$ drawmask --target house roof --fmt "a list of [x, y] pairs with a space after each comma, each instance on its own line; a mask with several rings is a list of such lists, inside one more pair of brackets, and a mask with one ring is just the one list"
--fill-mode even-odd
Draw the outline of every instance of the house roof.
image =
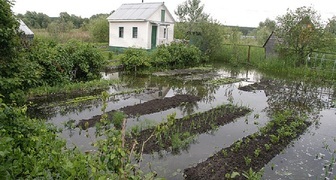
[[20, 24], [19, 29], [26, 35], [34, 35], [34, 34], [22, 20], [19, 20]]
[[112, 15], [107, 18], [109, 20], [147, 20], [162, 6], [166, 7], [165, 6], [163, 2], [152, 2], [148, 3], [138, 3], [122, 4]]

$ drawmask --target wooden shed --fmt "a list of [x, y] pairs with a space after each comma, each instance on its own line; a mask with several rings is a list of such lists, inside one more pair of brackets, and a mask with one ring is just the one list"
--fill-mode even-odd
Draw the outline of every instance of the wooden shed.
[[276, 51], [276, 46], [279, 42], [279, 40], [277, 36], [275, 34], [273, 30], [272, 32], [266, 41], [263, 46], [265, 49], [266, 57], [276, 56], [278, 55]]

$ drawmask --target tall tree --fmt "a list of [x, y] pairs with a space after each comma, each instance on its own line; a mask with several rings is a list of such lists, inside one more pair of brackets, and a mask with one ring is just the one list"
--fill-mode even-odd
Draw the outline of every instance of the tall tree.
[[265, 21], [259, 23], [259, 27], [258, 25], [257, 29], [253, 30], [250, 35], [251, 35], [255, 36], [257, 41], [258, 45], [263, 45], [272, 32], [273, 31], [275, 30], [276, 26], [276, 22], [274, 20], [270, 20], [268, 17]]
[[221, 25], [217, 21], [210, 18], [210, 15], [204, 12], [204, 5], [201, 4], [201, 0], [187, 0], [180, 5], [179, 4], [175, 13], [180, 21], [176, 25], [175, 31], [178, 38], [185, 39], [190, 39], [191, 43], [197, 46], [202, 52], [211, 57], [215, 56], [215, 55], [220, 48], [219, 47], [223, 41], [223, 35], [221, 32]]
[[313, 8], [304, 6], [296, 9], [295, 11], [290, 10], [289, 9], [285, 15], [277, 17], [277, 22], [276, 33], [278, 37], [282, 39], [280, 47], [288, 49], [291, 56], [297, 56], [297, 64], [303, 64], [306, 57], [311, 51], [320, 49], [328, 46], [328, 38], [327, 38], [322, 25], [320, 16]]
[[201, 0], [188, 0], [183, 3], [179, 5], [178, 6], [176, 11], [175, 12], [176, 16], [177, 15], [180, 22], [192, 22], [192, 23], [196, 22], [207, 21], [209, 17], [209, 15], [203, 12], [204, 9], [204, 5], [201, 5]]
[[326, 31], [334, 35], [336, 35], [336, 16], [333, 16], [332, 18], [328, 20], [328, 23], [325, 29], [326, 29]]

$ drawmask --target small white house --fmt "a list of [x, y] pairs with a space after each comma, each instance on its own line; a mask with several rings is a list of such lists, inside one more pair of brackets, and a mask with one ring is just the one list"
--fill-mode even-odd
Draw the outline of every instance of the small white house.
[[173, 41], [174, 33], [174, 25], [175, 21], [173, 17], [163, 2], [156, 3], [153, 2], [149, 3], [138, 3], [124, 4], [120, 6], [112, 15], [107, 18], [109, 23], [109, 46], [113, 49], [127, 48], [130, 47], [148, 49], [152, 49], [161, 44], [167, 44]]

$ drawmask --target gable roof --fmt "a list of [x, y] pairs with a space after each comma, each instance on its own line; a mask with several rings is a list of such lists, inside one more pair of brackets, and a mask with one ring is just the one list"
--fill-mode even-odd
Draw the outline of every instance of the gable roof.
[[151, 2], [149, 3], [136, 3], [122, 4], [112, 15], [107, 18], [109, 20], [146, 20], [150, 18], [161, 6], [163, 6], [167, 9], [164, 4], [164, 2]]
[[34, 35], [34, 34], [22, 20], [19, 20], [20, 24], [19, 29], [20, 30], [26, 35]]

